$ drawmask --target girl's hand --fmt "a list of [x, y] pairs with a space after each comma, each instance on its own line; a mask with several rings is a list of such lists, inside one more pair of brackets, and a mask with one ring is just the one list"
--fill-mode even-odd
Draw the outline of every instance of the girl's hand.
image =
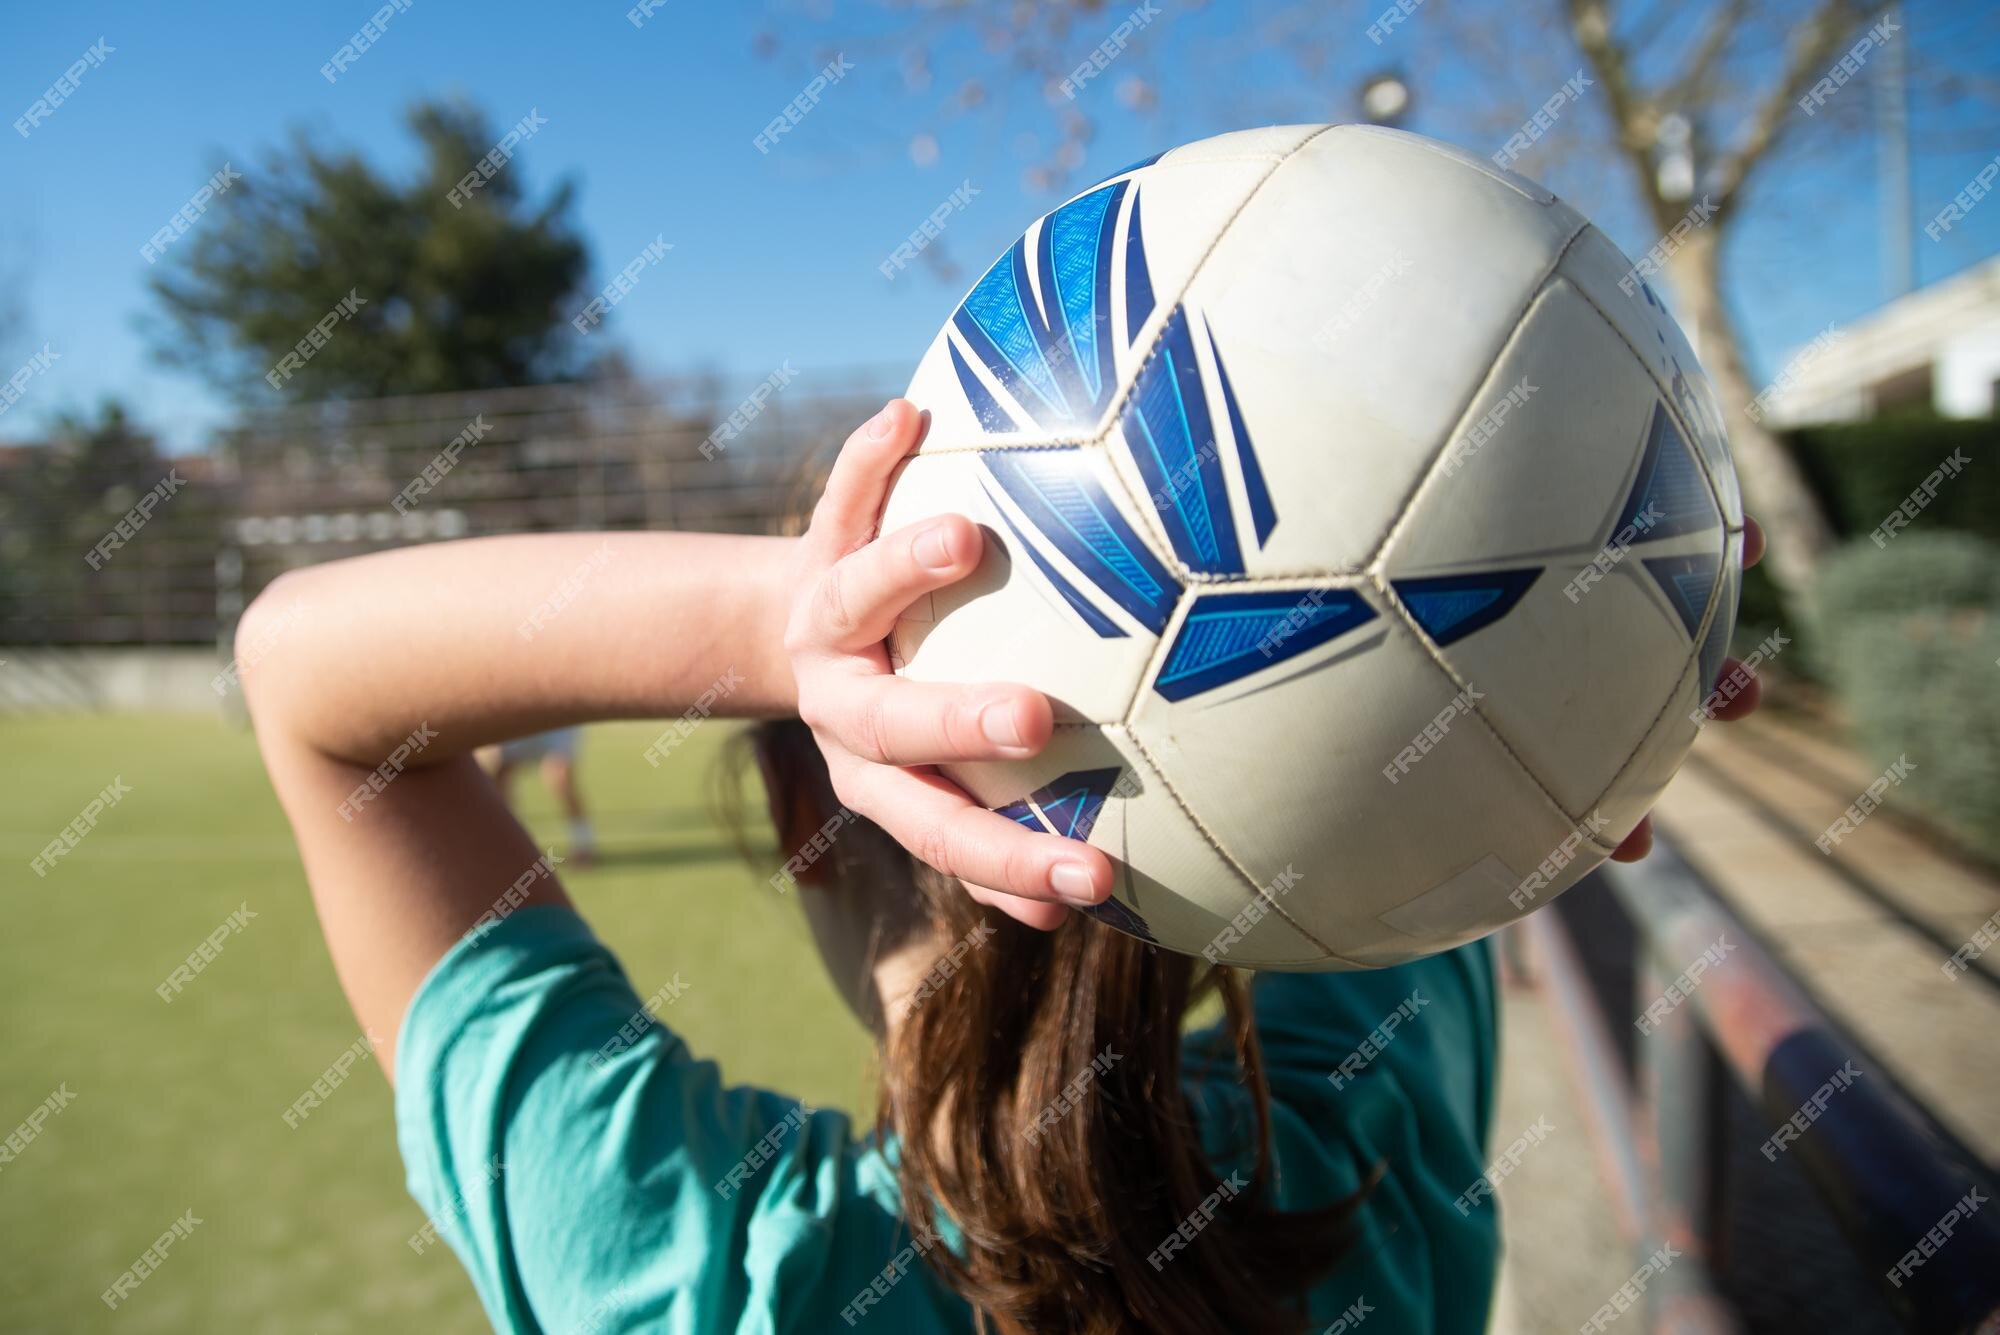
[[[1734, 679], [1738, 685], [1737, 693], [1731, 698], [1714, 706], [1712, 716], [1718, 722], [1734, 722], [1745, 717], [1757, 708], [1761, 697], [1761, 689], [1753, 672], [1734, 656], [1726, 658], [1716, 682], [1710, 684], [1710, 694], [1703, 695], [1705, 703], [1722, 682]], [[1653, 842], [1652, 822], [1649, 815], [1640, 822], [1611, 855], [1613, 860], [1629, 862], [1640, 860], [1650, 852]], [[1746, 517], [1743, 539], [1743, 565], [1746, 569], [1756, 564], [1764, 552], [1764, 534], [1755, 520]]]
[[1114, 873], [1106, 854], [1081, 842], [1035, 832], [980, 806], [930, 766], [950, 761], [1029, 758], [1047, 744], [1053, 725], [1051, 706], [1042, 694], [1019, 684], [948, 685], [904, 680], [891, 673], [884, 643], [899, 615], [918, 597], [972, 574], [984, 552], [982, 532], [965, 516], [943, 515], [879, 537], [875, 531], [892, 476], [920, 439], [925, 423], [913, 405], [899, 398], [851, 436], [840, 453], [799, 548], [785, 643], [796, 681], [798, 711], [825, 755], [835, 793], [848, 808], [874, 822], [926, 864], [963, 880], [972, 897], [1036, 928], [1060, 925], [1069, 907], [1099, 903], [1109, 895]]

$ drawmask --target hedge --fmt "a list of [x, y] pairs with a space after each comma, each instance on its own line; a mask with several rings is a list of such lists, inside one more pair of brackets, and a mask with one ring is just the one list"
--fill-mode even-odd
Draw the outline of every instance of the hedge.
[[1918, 530], [1946, 529], [1969, 532], [2000, 543], [2000, 419], [1959, 420], [1909, 414], [1863, 422], [1803, 428], [1790, 433], [1789, 445], [1840, 537], [1865, 538], [1911, 495], [1955, 451], [1967, 461], [1962, 470], [1940, 487], [1911, 527]]
[[[1871, 551], [1877, 550], [1868, 536], [1946, 460], [1955, 455], [1967, 461], [1960, 472], [1941, 485], [1910, 526], [1891, 536], [1888, 544], [1895, 547], [1922, 534], [1953, 530], [2000, 542], [2000, 419], [1954, 420], [1916, 412], [1861, 422], [1799, 428], [1785, 439], [1840, 539], [1858, 539]], [[1738, 621], [1737, 645], [1755, 644], [1773, 629], [1797, 630], [1765, 568], [1744, 575]], [[1817, 676], [1814, 668], [1824, 661], [1825, 652], [1799, 654], [1789, 668]]]
[[1843, 549], [1828, 563], [1814, 597], [1818, 665], [1832, 682], [1853, 721], [1856, 737], [1872, 764], [1885, 768], [1906, 756], [1912, 770], [1894, 799], [1925, 810], [1966, 846], [2000, 863], [2000, 548], [1964, 534], [1905, 534], [1880, 548], [1866, 538]]
[[1814, 594], [1821, 622], [1835, 608], [1846, 617], [1891, 614], [1921, 609], [1970, 610], [2000, 607], [2000, 548], [1971, 534], [1959, 532], [1920, 532], [1907, 530], [1879, 545], [1866, 538], [1844, 545], [1825, 563]]

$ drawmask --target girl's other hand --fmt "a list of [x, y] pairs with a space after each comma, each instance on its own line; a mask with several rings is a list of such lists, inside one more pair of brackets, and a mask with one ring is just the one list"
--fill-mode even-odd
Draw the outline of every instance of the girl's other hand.
[[921, 683], [899, 678], [890, 669], [884, 642], [901, 613], [919, 597], [968, 576], [980, 562], [985, 538], [965, 516], [942, 515], [878, 537], [877, 525], [896, 468], [920, 441], [926, 422], [912, 404], [894, 400], [844, 443], [799, 549], [785, 644], [795, 675], [799, 716], [811, 728], [827, 762], [834, 791], [845, 806], [879, 825], [922, 862], [962, 880], [973, 897], [1035, 928], [1054, 928], [1072, 907], [1099, 903], [1109, 895], [1114, 871], [1105, 853], [1080, 842], [1033, 831], [981, 806], [931, 766], [954, 761], [1027, 758], [1045, 747], [1053, 728], [1052, 708], [1045, 696], [1022, 685]]

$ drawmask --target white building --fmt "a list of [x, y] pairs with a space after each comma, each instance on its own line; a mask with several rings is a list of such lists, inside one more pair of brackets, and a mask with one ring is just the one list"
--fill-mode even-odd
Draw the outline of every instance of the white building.
[[1972, 418], [2000, 415], [2000, 256], [1995, 256], [1951, 277], [1897, 299], [1819, 339], [1794, 356], [1780, 372], [1767, 400], [1768, 421], [1780, 428], [1817, 422], [1864, 420], [1891, 409], [1927, 402], [1945, 417]]

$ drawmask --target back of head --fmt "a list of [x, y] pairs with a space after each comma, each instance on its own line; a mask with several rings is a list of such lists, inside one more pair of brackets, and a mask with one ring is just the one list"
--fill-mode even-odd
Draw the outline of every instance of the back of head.
[[[806, 897], [833, 895], [837, 911], [866, 915], [871, 958], [907, 950], [924, 968], [904, 996], [879, 999], [883, 1062], [878, 1127], [896, 1140], [905, 1215], [918, 1239], [954, 1228], [961, 1245], [925, 1248], [931, 1268], [1000, 1331], [1073, 1332], [1261, 1333], [1302, 1330], [1305, 1289], [1337, 1261], [1354, 1201], [1312, 1211], [1281, 1212], [1272, 1204], [1269, 1102], [1247, 986], [1239, 974], [1165, 951], [1074, 913], [1052, 933], [1033, 930], [974, 902], [956, 882], [916, 863], [876, 827], [856, 819], [813, 870]], [[781, 848], [801, 848], [839, 808], [811, 732], [788, 721], [758, 725], [747, 737], [764, 779]], [[1213, 995], [1221, 1002], [1217, 1067], [1241, 1079], [1254, 1112], [1226, 1169], [1205, 1156], [1182, 1081], [1183, 1028], [1190, 1009]]]

